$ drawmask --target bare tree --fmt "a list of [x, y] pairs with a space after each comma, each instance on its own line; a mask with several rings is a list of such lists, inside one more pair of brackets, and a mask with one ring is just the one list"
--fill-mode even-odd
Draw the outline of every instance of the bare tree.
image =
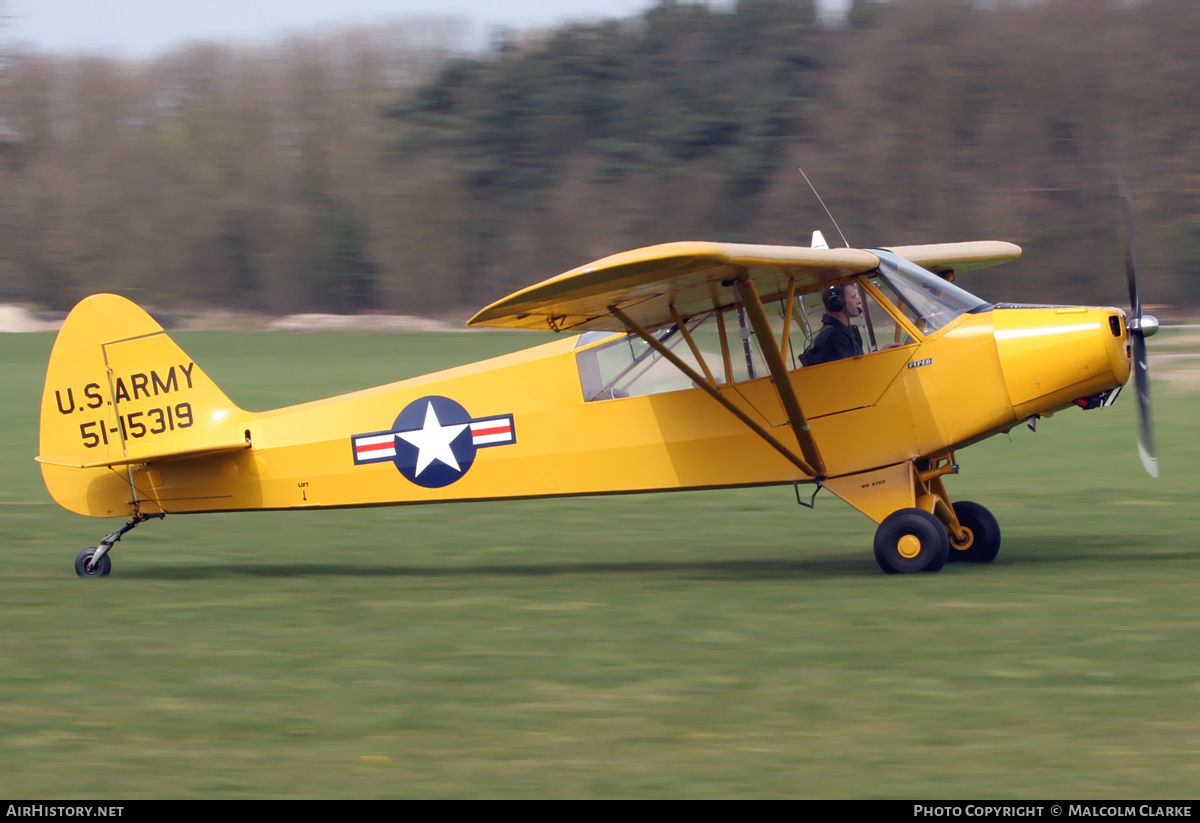
[[515, 42], [494, 54], [463, 57], [460, 24], [438, 19], [293, 37], [267, 46], [191, 45], [146, 62], [11, 50], [0, 78], [0, 298], [67, 308], [86, 293], [108, 290], [159, 306], [224, 306], [255, 309], [426, 312], [457, 310], [604, 255], [637, 245], [692, 238], [801, 244], [828, 220], [793, 167], [803, 165], [854, 244], [864, 246], [1000, 237], [1026, 246], [1026, 257], [1003, 272], [964, 275], [963, 283], [988, 299], [1123, 301], [1123, 283], [1112, 179], [1118, 166], [1135, 189], [1145, 289], [1155, 302], [1200, 303], [1200, 93], [1200, 5], [1193, 0], [1043, 0], [1037, 3], [904, 0], [859, 3], [871, 15], [842, 28], [815, 27], [806, 5], [749, 0], [725, 11], [679, 4], [649, 11], [638, 24], [581, 26]]

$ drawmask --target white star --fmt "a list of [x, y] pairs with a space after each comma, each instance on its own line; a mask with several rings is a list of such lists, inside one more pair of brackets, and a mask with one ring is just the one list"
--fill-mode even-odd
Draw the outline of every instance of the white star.
[[441, 461], [455, 470], [462, 472], [451, 448], [451, 444], [469, 424], [442, 426], [431, 403], [429, 401], [422, 429], [406, 432], [398, 432], [397, 436], [418, 448], [418, 455], [414, 475], [418, 476], [435, 460]]

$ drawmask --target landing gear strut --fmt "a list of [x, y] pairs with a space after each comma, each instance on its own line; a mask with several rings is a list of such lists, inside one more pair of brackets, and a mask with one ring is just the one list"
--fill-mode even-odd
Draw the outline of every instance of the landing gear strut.
[[991, 563], [1000, 549], [1001, 533], [995, 517], [982, 505], [965, 501], [951, 504], [942, 479], [945, 474], [957, 473], [958, 467], [951, 451], [932, 457], [913, 466], [913, 487], [916, 507], [895, 511], [879, 525], [874, 542], [876, 560], [883, 571], [889, 574], [939, 571], [946, 562]]
[[113, 545], [125, 534], [141, 523], [151, 519], [161, 519], [165, 518], [165, 513], [151, 514], [144, 514], [137, 512], [121, 528], [105, 537], [100, 543], [98, 547], [89, 547], [80, 552], [75, 561], [75, 570], [77, 575], [81, 577], [97, 577], [108, 576], [111, 570], [111, 558], [107, 555]]

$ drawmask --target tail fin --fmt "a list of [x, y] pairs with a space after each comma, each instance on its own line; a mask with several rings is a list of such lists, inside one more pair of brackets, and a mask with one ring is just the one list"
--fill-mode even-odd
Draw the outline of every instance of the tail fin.
[[67, 317], [52, 349], [41, 406], [39, 456], [46, 486], [58, 504], [84, 515], [113, 516], [132, 514], [138, 504], [133, 465], [249, 447], [243, 423], [245, 416], [144, 310], [122, 297], [102, 293], [82, 300]]

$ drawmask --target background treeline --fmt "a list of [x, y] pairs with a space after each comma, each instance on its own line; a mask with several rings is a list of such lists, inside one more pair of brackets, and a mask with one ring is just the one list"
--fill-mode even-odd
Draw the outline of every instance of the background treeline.
[[821, 26], [810, 0], [743, 0], [730, 9], [667, 2], [636, 18], [500, 39], [485, 56], [462, 57], [463, 25], [431, 19], [288, 40], [268, 47], [189, 46], [148, 62], [13, 51], [0, 64], [0, 298], [64, 309], [85, 294], [108, 289], [163, 308], [213, 306], [270, 311], [456, 313], [605, 254], [650, 243], [693, 238], [806, 245], [813, 228], [838, 236], [795, 168], [804, 166], [854, 246], [997, 238], [1020, 243], [1027, 253], [1017, 265], [964, 277], [964, 285], [991, 299], [1088, 300], [1125, 303], [1114, 174], [1124, 172], [1136, 194], [1139, 254], [1149, 303], [1200, 304], [1200, 8], [1196, 0], [992, 0], [857, 0], [845, 26]]

